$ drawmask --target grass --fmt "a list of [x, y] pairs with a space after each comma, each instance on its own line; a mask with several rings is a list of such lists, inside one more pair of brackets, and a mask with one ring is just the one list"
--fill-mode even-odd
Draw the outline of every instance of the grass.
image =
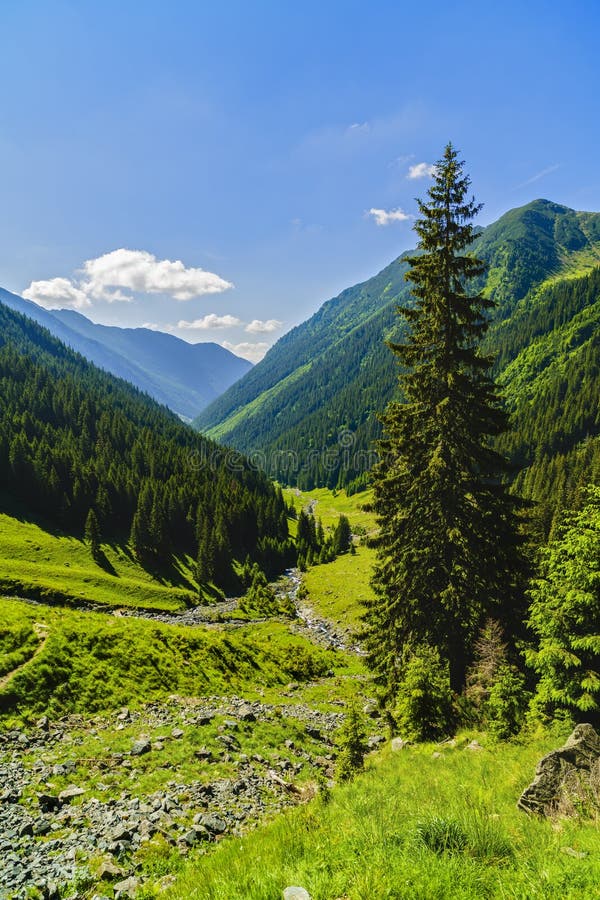
[[32, 655], [32, 629], [34, 624], [46, 626], [47, 638], [41, 651], [12, 677], [0, 692], [0, 719], [30, 719], [43, 713], [55, 717], [68, 713], [91, 714], [129, 704], [134, 706], [153, 699], [166, 699], [172, 692], [192, 696], [244, 692], [247, 697], [257, 697], [261, 689], [320, 678], [330, 671], [351, 672], [345, 655], [317, 648], [300, 635], [292, 634], [285, 624], [273, 622], [226, 629], [195, 628], [163, 625], [150, 621], [48, 607], [34, 607], [16, 600], [0, 599], [0, 607], [7, 648], [4, 654], [0, 652], [0, 671], [7, 672], [23, 648], [25, 660]]
[[88, 548], [82, 540], [54, 533], [33, 522], [0, 513], [0, 591], [6, 594], [92, 602], [125, 607], [137, 606], [167, 610], [177, 610], [198, 600], [197, 590], [193, 591], [191, 560], [177, 560], [171, 571], [156, 577], [141, 567], [126, 547], [102, 545], [107, 564], [102, 567], [94, 561]]
[[465, 749], [467, 735], [453, 747], [428, 745], [409, 748], [395, 754], [385, 751], [369, 763], [367, 772], [347, 785], [334, 788], [328, 803], [320, 799], [284, 815], [242, 839], [229, 839], [204, 858], [190, 858], [165, 898], [180, 900], [279, 900], [286, 885], [303, 885], [314, 900], [371, 900], [457, 898], [557, 898], [600, 897], [600, 836], [596, 823], [532, 819], [516, 809], [516, 799], [533, 775], [536, 761], [558, 741], [548, 737], [526, 744], [485, 744], [485, 736], [477, 735], [485, 750], [475, 752]]
[[354, 530], [359, 533], [372, 532], [375, 526], [375, 519], [373, 513], [366, 511], [362, 508], [372, 500], [372, 491], [367, 491], [348, 496], [345, 491], [335, 492], [325, 488], [319, 488], [304, 492], [291, 488], [286, 488], [283, 493], [288, 505], [291, 501], [298, 512], [313, 502], [315, 516], [321, 519], [324, 527], [335, 526], [340, 515], [344, 514], [348, 517]]
[[323, 617], [341, 627], [356, 631], [359, 625], [362, 609], [360, 600], [373, 596], [370, 579], [376, 551], [360, 544], [354, 555], [346, 554], [340, 556], [330, 563], [311, 568], [303, 575], [303, 583], [306, 588], [311, 606]]

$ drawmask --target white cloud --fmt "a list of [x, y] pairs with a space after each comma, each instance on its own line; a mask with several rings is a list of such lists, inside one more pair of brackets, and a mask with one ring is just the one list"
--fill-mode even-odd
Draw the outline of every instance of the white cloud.
[[47, 309], [69, 308], [82, 309], [91, 306], [91, 302], [85, 291], [78, 288], [67, 278], [56, 277], [48, 280], [33, 281], [23, 293], [23, 297]]
[[128, 250], [121, 248], [84, 263], [83, 270], [86, 280], [83, 286], [93, 296], [104, 299], [111, 299], [112, 288], [125, 288], [136, 292], [170, 294], [175, 300], [185, 301], [201, 295], [223, 292], [233, 286], [218, 275], [199, 268], [187, 267], [179, 260], [173, 261], [166, 259], [160, 260], [147, 251]]
[[264, 320], [255, 319], [245, 326], [245, 331], [249, 333], [270, 333], [282, 327], [283, 322], [274, 319]]
[[120, 248], [85, 262], [75, 278], [54, 278], [47, 281], [32, 282], [22, 296], [48, 307], [69, 306], [76, 308], [88, 307], [95, 301], [128, 301], [132, 299], [126, 291], [150, 294], [166, 294], [179, 301], [186, 301], [198, 296], [223, 292], [234, 286], [215, 274], [196, 267], [187, 267], [179, 260], [158, 259], [147, 251]]
[[436, 166], [425, 162], [420, 162], [409, 167], [407, 178], [412, 180], [427, 177], [432, 177], [436, 171]]
[[244, 323], [238, 318], [229, 314], [221, 316], [212, 313], [200, 318], [192, 321], [180, 320], [177, 324], [178, 328], [186, 330], [200, 330], [223, 329], [241, 326]]
[[387, 210], [376, 208], [372, 208], [368, 211], [368, 215], [372, 216], [378, 226], [386, 226], [395, 222], [406, 221], [412, 217], [399, 208]]
[[269, 347], [268, 342], [260, 342], [254, 343], [244, 342], [236, 344], [225, 341], [221, 345], [236, 355], [243, 357], [254, 363], [258, 362], [263, 358]]

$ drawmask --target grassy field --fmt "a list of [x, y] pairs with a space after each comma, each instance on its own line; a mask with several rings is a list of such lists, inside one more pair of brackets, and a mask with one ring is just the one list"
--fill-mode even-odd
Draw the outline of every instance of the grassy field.
[[375, 558], [375, 551], [367, 547], [359, 545], [354, 555], [345, 554], [336, 558], [333, 562], [311, 568], [303, 576], [303, 583], [307, 590], [310, 603], [319, 614], [342, 628], [347, 627], [354, 631], [358, 628], [362, 609], [360, 601], [373, 595], [370, 580], [372, 568]]
[[176, 562], [170, 570], [159, 573], [150, 573], [140, 566], [127, 547], [102, 546], [106, 562], [103, 567], [94, 561], [88, 548], [83, 541], [46, 530], [38, 524], [5, 514], [0, 514], [0, 593], [25, 596], [45, 596], [51, 599], [84, 600], [116, 606], [133, 606], [173, 610], [198, 602], [198, 593], [193, 582], [190, 559]]
[[357, 540], [355, 555], [343, 554], [330, 563], [310, 568], [303, 576], [303, 583], [307, 591], [310, 603], [319, 614], [342, 628], [349, 628], [354, 631], [358, 628], [361, 611], [360, 600], [372, 596], [370, 581], [375, 552], [365, 544], [365, 537], [375, 531], [375, 515], [363, 508], [373, 499], [371, 490], [348, 497], [345, 491], [335, 493], [326, 489], [317, 489], [306, 492], [300, 492], [293, 489], [286, 489], [285, 496], [288, 503], [292, 502], [297, 510], [312, 507], [317, 518], [321, 518], [325, 529], [334, 527], [340, 515], [347, 515]]
[[516, 799], [532, 778], [537, 759], [562, 740], [556, 736], [529, 743], [486, 745], [485, 737], [477, 735], [485, 748], [477, 752], [465, 748], [472, 735], [460, 735], [455, 746], [420, 745], [392, 754], [388, 749], [371, 760], [367, 772], [350, 784], [334, 788], [330, 800], [319, 799], [280, 818], [243, 839], [228, 839], [207, 857], [191, 859], [166, 897], [171, 900], [279, 900], [287, 885], [304, 885], [313, 900], [431, 900], [497, 898], [549, 898], [578, 900], [600, 896], [600, 835], [596, 822], [552, 821], [530, 818], [516, 809]]
[[315, 517], [321, 518], [324, 527], [335, 526], [340, 515], [344, 514], [348, 517], [354, 530], [359, 533], [367, 533], [373, 530], [375, 526], [374, 514], [363, 509], [372, 499], [372, 491], [367, 491], [352, 495], [348, 497], [345, 491], [335, 492], [325, 488], [321, 488], [303, 492], [290, 488], [284, 489], [284, 495], [287, 503], [292, 502], [297, 511], [312, 505]]
[[[53, 717], [73, 712], [87, 715], [129, 704], [134, 706], [153, 699], [166, 699], [172, 692], [190, 696], [242, 692], [250, 698], [258, 697], [266, 689], [317, 679], [329, 672], [356, 674], [356, 664], [352, 657], [317, 648], [300, 635], [293, 634], [285, 624], [272, 622], [235, 628], [197, 628], [163, 625], [150, 621], [48, 607], [34, 607], [16, 600], [0, 599], [0, 671], [4, 676], [25, 663], [0, 691], [0, 718], [31, 718], [45, 713]], [[42, 638], [34, 636], [34, 626], [43, 626], [45, 641], [40, 651], [36, 653]]]

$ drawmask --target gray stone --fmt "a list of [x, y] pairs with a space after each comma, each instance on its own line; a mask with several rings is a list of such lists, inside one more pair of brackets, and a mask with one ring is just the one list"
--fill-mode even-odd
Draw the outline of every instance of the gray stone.
[[174, 728], [171, 732], [171, 736], [175, 739], [180, 739], [184, 736], [184, 731], [180, 728]]
[[114, 885], [115, 897], [119, 900], [119, 898], [135, 898], [140, 887], [140, 883], [139, 879], [131, 875], [130, 877]]
[[100, 880], [111, 881], [116, 878], [121, 877], [125, 874], [122, 869], [109, 860], [105, 860], [100, 865], [97, 871], [97, 876]]
[[132, 755], [140, 755], [148, 753], [152, 748], [150, 740], [146, 738], [141, 738], [133, 742], [131, 751]]
[[252, 708], [248, 705], [242, 706], [238, 712], [238, 716], [240, 720], [250, 722], [256, 721], [256, 715]]
[[308, 892], [305, 888], [296, 886], [291, 886], [284, 889], [283, 894], [283, 900], [311, 900], [310, 894]]
[[220, 817], [213, 815], [204, 815], [199, 820], [198, 824], [202, 825], [206, 829], [213, 834], [221, 834], [225, 832], [227, 828], [226, 824]]
[[67, 803], [76, 797], [83, 795], [85, 792], [85, 790], [75, 785], [71, 785], [59, 793], [58, 798], [61, 803]]
[[406, 747], [408, 742], [400, 737], [397, 737], [391, 740], [391, 747], [392, 751], [396, 752], [401, 750]]
[[590, 812], [600, 809], [600, 737], [590, 724], [580, 724], [575, 729], [563, 747], [549, 753], [538, 764], [533, 782], [525, 789], [518, 802], [518, 807], [526, 812], [549, 816], [557, 814], [574, 815], [587, 807]]

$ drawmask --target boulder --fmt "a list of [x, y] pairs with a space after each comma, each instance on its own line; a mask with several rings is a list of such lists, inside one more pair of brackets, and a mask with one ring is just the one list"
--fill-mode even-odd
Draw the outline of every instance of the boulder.
[[391, 748], [394, 753], [403, 749], [407, 746], [408, 742], [400, 737], [392, 738], [391, 744]]
[[134, 741], [132, 747], [131, 751], [132, 755], [142, 755], [147, 753], [151, 751], [152, 747], [151, 742], [148, 738], [141, 738]]
[[284, 889], [283, 894], [283, 900], [311, 900], [310, 894], [308, 892], [305, 888], [296, 886], [291, 886]]
[[580, 724], [575, 729], [563, 747], [549, 753], [538, 764], [533, 782], [525, 789], [518, 802], [518, 807], [526, 812], [550, 816], [555, 814], [572, 815], [580, 812], [582, 808], [600, 807], [600, 737], [590, 724]]

